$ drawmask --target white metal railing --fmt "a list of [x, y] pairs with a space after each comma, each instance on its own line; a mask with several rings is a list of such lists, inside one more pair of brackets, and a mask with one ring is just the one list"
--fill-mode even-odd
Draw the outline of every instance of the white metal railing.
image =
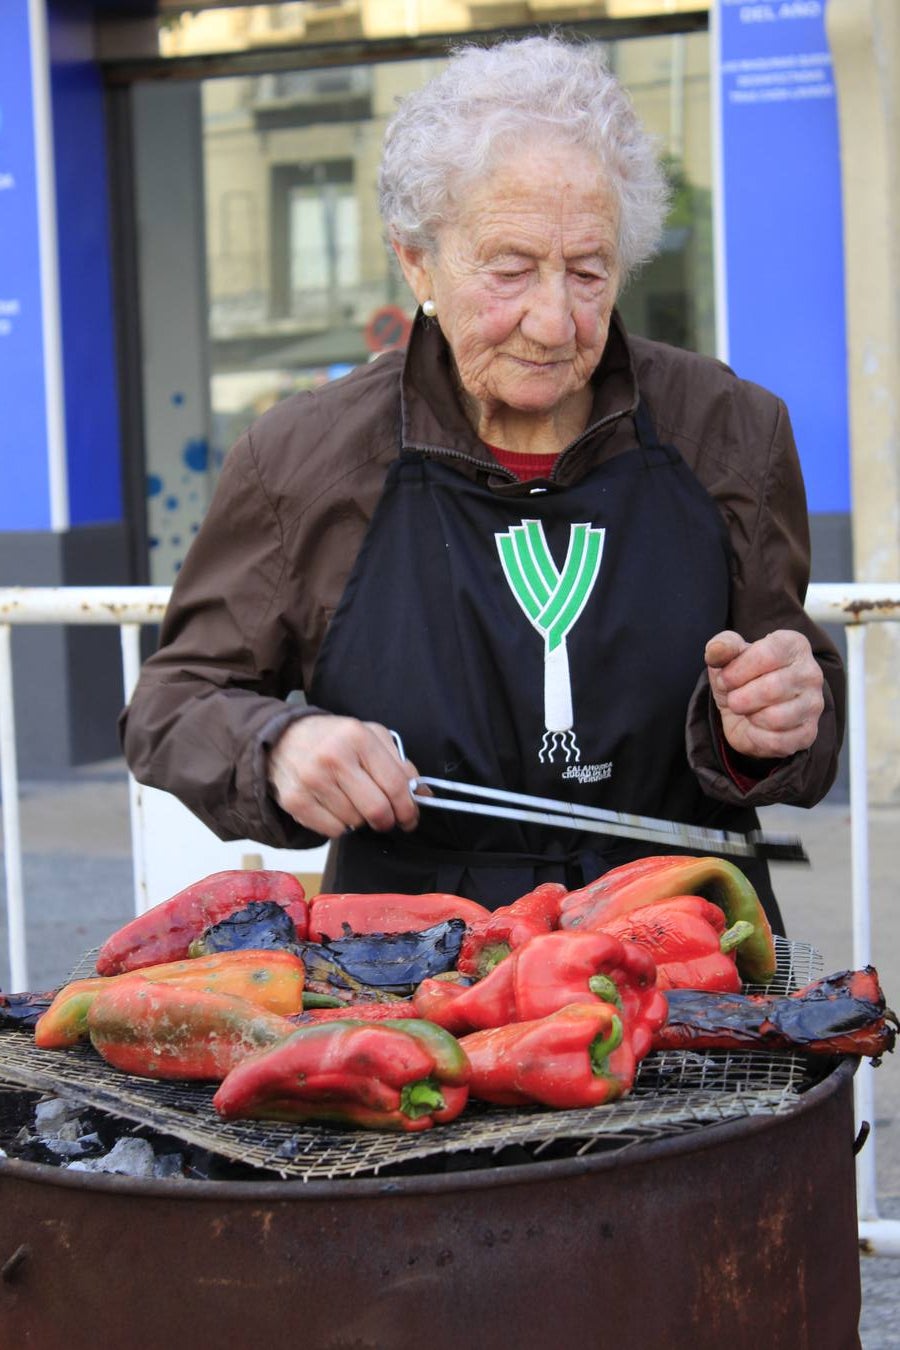
[[[161, 622], [170, 592], [169, 587], [140, 587], [28, 588], [0, 588], [0, 791], [2, 803], [10, 978], [13, 990], [26, 990], [28, 986], [22, 870], [22, 858], [11, 644], [11, 628], [15, 625], [117, 625], [120, 630], [124, 696], [126, 703], [135, 685], [140, 667], [140, 627]], [[138, 913], [144, 908], [139, 899], [145, 892], [144, 879], [145, 865], [140, 798], [137, 782], [128, 775], [135, 905]]]
[[[847, 719], [851, 840], [852, 947], [854, 968], [859, 969], [871, 963], [871, 914], [869, 881], [868, 788], [865, 648], [867, 625], [873, 622], [900, 622], [900, 584], [866, 585], [821, 584], [809, 587], [806, 609], [818, 623], [842, 624], [846, 629], [848, 702]], [[868, 1123], [870, 1137], [856, 1159], [857, 1201], [860, 1242], [866, 1254], [900, 1256], [900, 1221], [879, 1218], [877, 1202], [874, 1081], [872, 1065], [862, 1060], [853, 1081], [857, 1130]]]
[[[27, 990], [25, 923], [10, 629], [16, 625], [117, 625], [120, 629], [124, 693], [126, 702], [135, 685], [140, 667], [140, 627], [161, 621], [169, 595], [168, 587], [0, 588], [0, 768], [10, 971], [13, 990]], [[871, 963], [866, 716], [865, 639], [869, 623], [900, 622], [900, 582], [864, 585], [837, 583], [810, 586], [805, 608], [816, 622], [845, 626], [847, 640], [849, 785], [851, 824], [851, 872], [853, 961], [856, 969]], [[867, 1145], [857, 1157], [857, 1191], [860, 1243], [868, 1254], [900, 1256], [900, 1222], [878, 1217], [875, 1164], [874, 1091], [871, 1065], [862, 1062], [854, 1081], [857, 1124], [868, 1121], [871, 1131]], [[135, 910], [139, 913], [146, 907], [144, 832], [141, 823], [141, 798], [136, 782], [129, 776]]]

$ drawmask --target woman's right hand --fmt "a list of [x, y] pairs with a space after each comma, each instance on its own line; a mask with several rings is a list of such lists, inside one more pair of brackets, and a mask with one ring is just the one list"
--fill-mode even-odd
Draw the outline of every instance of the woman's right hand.
[[379, 724], [325, 713], [312, 713], [290, 724], [269, 753], [268, 772], [270, 788], [279, 806], [303, 826], [331, 839], [364, 825], [385, 832], [396, 827], [409, 832], [418, 824], [418, 808], [410, 792], [409, 781], [418, 775], [410, 760], [401, 761], [389, 731]]

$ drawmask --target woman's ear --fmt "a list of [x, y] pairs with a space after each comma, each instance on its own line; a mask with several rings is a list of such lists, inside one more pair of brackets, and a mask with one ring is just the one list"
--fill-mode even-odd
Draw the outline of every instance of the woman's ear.
[[421, 248], [402, 244], [393, 239], [391, 243], [404, 276], [419, 306], [431, 296], [432, 291], [429, 271], [425, 264], [425, 251]]

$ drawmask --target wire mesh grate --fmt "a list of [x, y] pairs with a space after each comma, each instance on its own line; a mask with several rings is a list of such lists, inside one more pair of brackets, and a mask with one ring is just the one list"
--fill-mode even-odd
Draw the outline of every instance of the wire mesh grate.
[[[642, 1061], [632, 1092], [624, 1099], [600, 1107], [562, 1111], [493, 1107], [472, 1101], [461, 1118], [439, 1128], [414, 1134], [252, 1121], [222, 1122], [212, 1106], [215, 1085], [149, 1080], [120, 1073], [83, 1044], [64, 1052], [39, 1050], [29, 1032], [9, 1031], [0, 1036], [0, 1082], [4, 1084], [70, 1098], [101, 1111], [173, 1137], [245, 1166], [303, 1181], [372, 1176], [429, 1162], [438, 1168], [451, 1156], [463, 1167], [468, 1153], [476, 1166], [513, 1148], [538, 1159], [562, 1148], [571, 1156], [600, 1151], [618, 1151], [729, 1121], [791, 1112], [810, 1081], [806, 1056], [787, 1052], [655, 1052]], [[777, 939], [778, 972], [768, 992], [786, 993], [807, 983], [819, 973], [821, 959], [811, 946]]]

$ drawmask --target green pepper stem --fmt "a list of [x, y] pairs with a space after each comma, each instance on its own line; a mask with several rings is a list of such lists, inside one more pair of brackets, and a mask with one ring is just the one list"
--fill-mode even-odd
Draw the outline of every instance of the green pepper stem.
[[478, 959], [478, 973], [480, 978], [484, 978], [493, 971], [496, 966], [510, 954], [511, 949], [508, 943], [503, 942], [484, 945]]
[[609, 1003], [620, 1009], [622, 1005], [621, 998], [616, 984], [609, 975], [598, 974], [591, 977], [588, 982], [589, 990], [602, 1001]]
[[403, 1086], [401, 1093], [400, 1111], [409, 1118], [415, 1120], [444, 1108], [446, 1104], [436, 1080], [430, 1078], [414, 1081]]
[[594, 1076], [606, 1076], [608, 1072], [608, 1058], [621, 1044], [623, 1037], [623, 1025], [619, 1016], [613, 1015], [611, 1021], [610, 1028], [607, 1035], [599, 1035], [590, 1043], [589, 1052], [592, 1072]]
[[352, 1014], [352, 1010], [346, 1001], [333, 996], [305, 990], [302, 995], [302, 1005], [304, 1009], [348, 1007], [348, 1016]]
[[722, 934], [719, 941], [720, 949], [723, 953], [731, 952], [754, 933], [754, 925], [746, 920], [739, 920]]

